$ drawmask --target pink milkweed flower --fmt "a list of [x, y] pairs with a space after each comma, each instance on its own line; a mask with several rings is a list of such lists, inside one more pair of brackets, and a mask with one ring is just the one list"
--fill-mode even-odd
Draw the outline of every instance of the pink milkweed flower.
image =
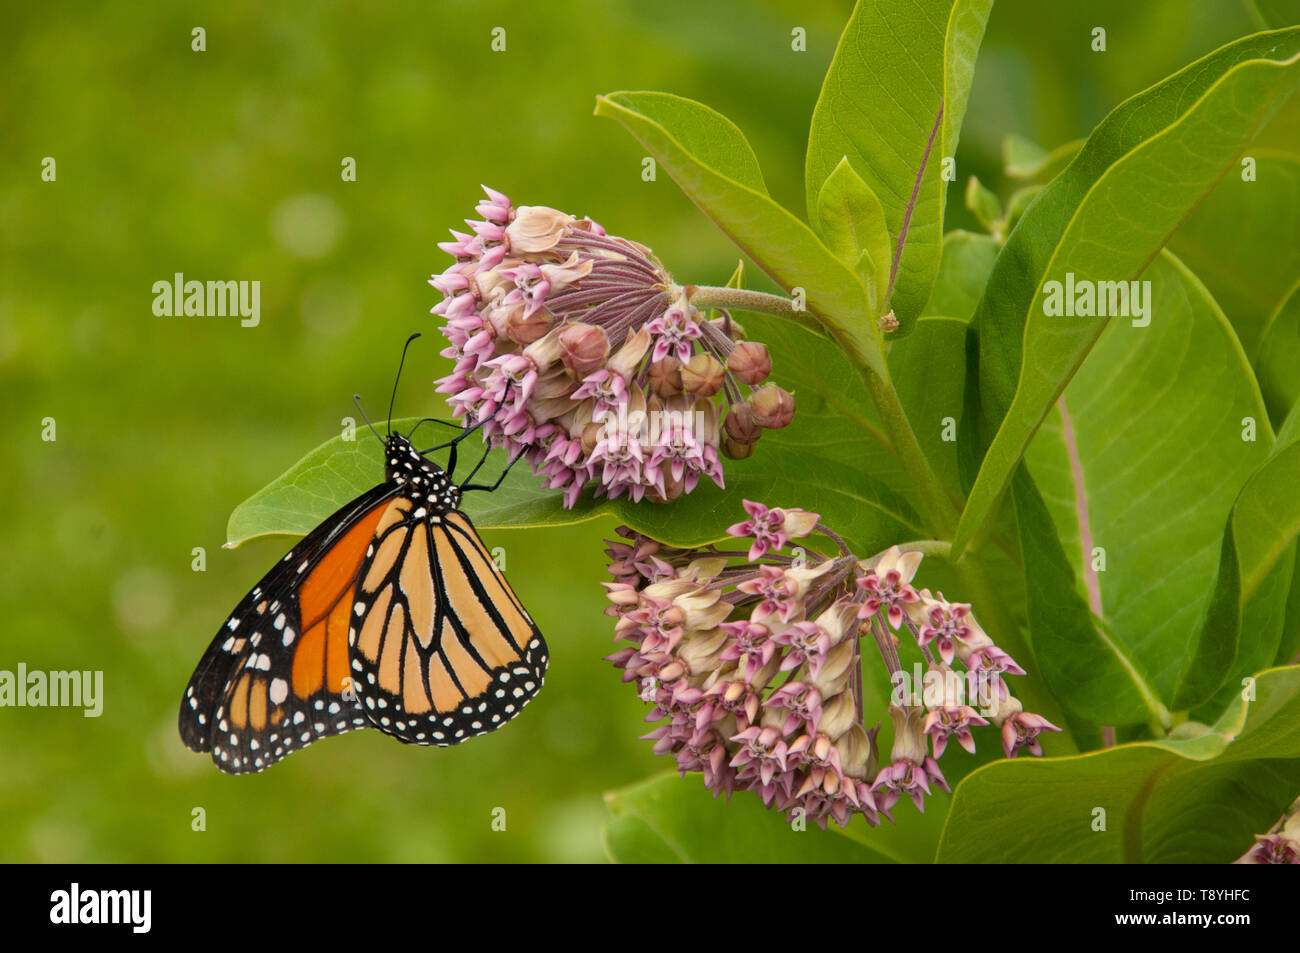
[[[659, 260], [643, 244], [609, 234], [596, 222], [543, 206], [516, 206], [506, 194], [486, 188], [466, 231], [452, 230], [452, 240], [438, 245], [456, 260], [430, 282], [444, 297], [434, 308], [450, 346], [441, 353], [455, 362], [454, 372], [436, 382], [457, 417], [482, 426], [487, 440], [522, 456], [547, 487], [562, 491], [564, 506], [572, 507], [588, 484], [600, 495], [664, 502], [693, 491], [702, 476], [724, 486], [722, 455], [743, 460], [762, 431], [789, 423], [789, 414], [754, 416], [752, 396], [765, 388], [762, 404], [771, 403], [771, 384], [758, 387], [771, 365], [762, 345], [741, 340], [739, 327], [726, 316], [710, 319], [689, 303], [694, 288], [676, 285]], [[662, 404], [679, 398], [690, 403], [691, 428], [679, 425], [633, 432], [640, 449], [615, 466], [603, 465], [612, 444], [606, 443], [600, 460], [593, 460], [600, 412], [623, 417], [673, 415], [683, 408]], [[523, 375], [511, 412], [495, 419], [504, 376]], [[555, 343], [522, 371], [515, 359], [537, 342]], [[735, 432], [723, 435], [720, 420], [750, 420]], [[683, 390], [683, 369], [690, 369], [692, 391]]]
[[[605, 587], [617, 638], [627, 643], [609, 658], [652, 706], [646, 718], [661, 724], [649, 735], [658, 754], [672, 755], [681, 772], [698, 772], [715, 795], [747, 790], [794, 821], [810, 817], [823, 828], [831, 818], [842, 825], [859, 815], [873, 826], [905, 795], [922, 811], [927, 794], [950, 790], [937, 761], [951, 739], [973, 753], [975, 730], [992, 723], [1001, 729], [1008, 757], [1022, 749], [1041, 755], [1041, 732], [1058, 730], [1040, 716], [1025, 713], [1002, 679], [1022, 671], [982, 630], [968, 604], [951, 604], [923, 589], [914, 603], [903, 597], [923, 557], [894, 547], [863, 561], [813, 513], [748, 501], [746, 522], [735, 526], [732, 534], [764, 540], [761, 562], [728, 548], [673, 546], [622, 526], [607, 547], [613, 581]], [[881, 768], [876, 739], [880, 724], [863, 700], [864, 666], [876, 655], [892, 681], [905, 673], [900, 657], [905, 632], [917, 639], [912, 649], [930, 658], [922, 692], [908, 692], [887, 709], [895, 725], [889, 763]], [[832, 543], [839, 554], [824, 554], [812, 546], [793, 556], [780, 552], [801, 513], [800, 535], [820, 529], [820, 549]], [[968, 681], [987, 686], [989, 678], [998, 679], [998, 691], [984, 691], [979, 712], [965, 697]], [[875, 623], [893, 610], [901, 613], [896, 637]], [[950, 662], [932, 658], [926, 646], [942, 647], [947, 640], [953, 649]], [[875, 612], [863, 614], [862, 605], [877, 595]]]
[[770, 662], [777, 649], [777, 644], [771, 640], [769, 628], [761, 623], [746, 620], [733, 622], [723, 622], [720, 627], [732, 638], [720, 657], [727, 661], [736, 660], [742, 663], [741, 671], [743, 679], [750, 679]]
[[830, 636], [815, 623], [807, 621], [799, 621], [791, 624], [788, 628], [773, 636], [773, 641], [778, 645], [786, 647], [785, 657], [780, 666], [781, 671], [793, 669], [806, 664], [814, 677], [818, 676], [824, 663], [831, 644]]
[[1034, 713], [1024, 712], [1020, 702], [1014, 698], [1006, 698], [994, 720], [1001, 724], [1003, 748], [1006, 757], [1014, 758], [1020, 749], [1028, 750], [1034, 756], [1042, 757], [1042, 748], [1037, 736], [1043, 731], [1062, 731], [1041, 716]]
[[751, 519], [731, 525], [726, 531], [729, 535], [741, 537], [752, 537], [754, 541], [749, 550], [749, 561], [756, 560], [768, 552], [782, 549], [789, 538], [801, 538], [810, 534], [820, 518], [817, 514], [797, 509], [768, 508], [761, 503], [745, 500], [741, 503]]
[[777, 772], [785, 772], [787, 745], [776, 729], [753, 726], [738, 733], [731, 740], [741, 743], [741, 748], [730, 761], [730, 766], [741, 769], [741, 775], [757, 773], [765, 785], [770, 784]]
[[873, 570], [858, 578], [857, 586], [868, 594], [859, 613], [859, 618], [868, 618], [882, 609], [886, 609], [889, 625], [897, 630], [904, 620], [904, 607], [920, 601], [920, 595], [910, 584], [921, 561], [922, 553], [911, 551], [903, 554], [897, 546], [893, 546], [881, 555]]
[[1232, 862], [1236, 864], [1300, 864], [1300, 843], [1281, 834], [1256, 835], [1256, 843], [1244, 854]]

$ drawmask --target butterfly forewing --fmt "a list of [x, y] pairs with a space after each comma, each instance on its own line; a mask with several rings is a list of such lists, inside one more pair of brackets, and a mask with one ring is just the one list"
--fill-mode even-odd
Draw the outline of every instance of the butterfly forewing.
[[382, 484], [342, 508], [294, 547], [238, 605], [209, 647], [192, 676], [181, 703], [179, 726], [182, 740], [191, 750], [210, 753], [217, 766], [229, 773], [257, 772], [316, 739], [366, 726], [354, 694], [348, 691], [347, 633], [358, 568], [396, 487]]
[[380, 522], [381, 529], [360, 571], [350, 639], [354, 680], [365, 713], [373, 725], [407, 743], [448, 746], [497, 728], [517, 715], [542, 686], [548, 659], [544, 639], [487, 552], [467, 516], [456, 510], [441, 511], [406, 500], [397, 500]]

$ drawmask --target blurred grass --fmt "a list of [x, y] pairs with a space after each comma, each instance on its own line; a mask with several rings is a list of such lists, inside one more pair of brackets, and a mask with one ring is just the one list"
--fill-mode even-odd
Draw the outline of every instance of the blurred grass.
[[[603, 793], [662, 770], [641, 735], [643, 706], [607, 665], [611, 629], [601, 611], [605, 524], [488, 536], [506, 549], [511, 580], [547, 635], [553, 658], [546, 689], [524, 716], [500, 732], [456, 749], [412, 749], [370, 731], [323, 742], [254, 778], [228, 778], [178, 743], [175, 708], [194, 663], [229, 610], [286, 546], [279, 542], [221, 551], [229, 510], [337, 429], [359, 391], [372, 417], [382, 415], [401, 343], [411, 331], [434, 332], [427, 276], [447, 262], [434, 244], [472, 211], [482, 181], [526, 204], [552, 204], [653, 246], [684, 281], [724, 283], [737, 255], [666, 178], [642, 183], [639, 148], [616, 125], [591, 118], [596, 93], [657, 87], [702, 100], [732, 117], [751, 138], [775, 196], [801, 212], [802, 146], [819, 83], [850, 3], [806, 2], [325, 3], [268, 9], [249, 1], [178, 8], [6, 1], [0, 122], [0, 364], [4, 452], [0, 669], [103, 669], [106, 701], [98, 720], [69, 709], [0, 708], [0, 861], [599, 861]], [[1017, 131], [1050, 147], [1085, 133], [1113, 104], [1253, 26], [1243, 10], [1225, 1], [1057, 5], [1003, 0], [994, 12], [967, 119], [949, 225], [967, 224], [959, 193], [970, 173], [998, 187], [1002, 135]], [[260, 280], [262, 325], [243, 329], [236, 318], [154, 317], [151, 286], [178, 271], [190, 278]], [[396, 413], [440, 413], [430, 381], [445, 370], [432, 332], [412, 352]], [[1092, 25], [1108, 26], [1110, 52], [1087, 49]], [[808, 29], [808, 53], [790, 52], [790, 29]], [[207, 29], [207, 52], [190, 51], [190, 29]], [[58, 441], [40, 441], [41, 418], [57, 419]], [[357, 182], [340, 181], [342, 157], [356, 157]], [[57, 159], [57, 182], [40, 181], [42, 157]], [[494, 26], [507, 28], [507, 52], [490, 51]], [[207, 572], [190, 571], [194, 546], [207, 548]], [[206, 809], [207, 832], [191, 832], [192, 808]], [[496, 806], [507, 808], [507, 831], [490, 829]]]

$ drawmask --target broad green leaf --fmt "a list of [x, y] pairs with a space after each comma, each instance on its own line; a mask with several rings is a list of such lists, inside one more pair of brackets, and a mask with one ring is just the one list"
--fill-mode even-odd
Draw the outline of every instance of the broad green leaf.
[[[954, 156], [975, 62], [992, 0], [859, 0], [841, 37], [813, 113], [805, 170], [805, 192], [810, 218], [815, 216], [822, 185], [844, 156], [881, 201], [895, 246], [893, 293], [889, 305], [900, 322], [899, 337], [910, 332], [930, 294], [940, 260], [944, 191], [939, 169], [943, 158]], [[905, 234], [901, 257], [897, 254], [900, 232]]]
[[1030, 633], [1038, 666], [1051, 691], [1072, 714], [1097, 724], [1164, 723], [1169, 710], [1159, 701], [1155, 689], [1127, 651], [1104, 627], [1078, 588], [1076, 570], [1063, 547], [1059, 532], [1028, 471], [1022, 464], [1012, 484], [1025, 574]]
[[[1216, 692], [1207, 700], [1191, 710], [1191, 717], [1199, 721], [1213, 721], [1232, 703], [1234, 695], [1241, 691], [1245, 679], [1255, 672], [1275, 664], [1279, 651], [1286, 637], [1288, 591], [1295, 572], [1295, 546], [1293, 542], [1278, 559], [1249, 597], [1242, 597], [1242, 586], [1222, 585], [1225, 594], [1236, 592], [1241, 606], [1239, 616], [1240, 634], [1237, 651], [1230, 670]], [[1231, 559], [1220, 567], [1220, 583], [1225, 582], [1222, 570], [1235, 568], [1238, 564], [1236, 559]], [[1207, 613], [1206, 623], [1214, 621], [1214, 616]], [[1230, 624], [1236, 620], [1224, 614]]]
[[[1202, 699], [1219, 686], [1232, 662], [1239, 624], [1216, 630], [1212, 637], [1197, 637], [1222, 552], [1225, 522], [1241, 489], [1268, 456], [1273, 440], [1252, 373], [1227, 321], [1195, 277], [1166, 250], [1148, 268], [1143, 278], [1150, 282], [1151, 325], [1135, 327], [1126, 320], [1111, 321], [1051, 412], [1026, 454], [1025, 461], [1052, 514], [1076, 578], [1076, 590], [1100, 609], [1101, 623], [1095, 639], [1072, 648], [1064, 646], [1040, 663], [1075, 679], [1081, 670], [1099, 671], [1118, 660], [1166, 707], [1173, 710], [1185, 665]], [[1094, 683], [1089, 691], [1073, 690], [1065, 702], [1103, 725], [1138, 721], [1131, 696]], [[1040, 616], [1032, 636], [1056, 639], [1050, 616]], [[1026, 558], [1026, 571], [1031, 594], [1043, 562]], [[1243, 440], [1243, 417], [1258, 420], [1257, 440]], [[1105, 570], [1091, 569], [1100, 550]], [[1237, 604], [1225, 595], [1224, 610]]]
[[[847, 453], [837, 454], [823, 448], [828, 436], [811, 426], [805, 432], [794, 426], [766, 433], [749, 459], [725, 462], [727, 489], [719, 489], [706, 479], [694, 491], [669, 505], [593, 499], [589, 490], [570, 511], [563, 508], [558, 491], [547, 491], [522, 461], [495, 492], [467, 494], [463, 508], [481, 529], [512, 528], [579, 523], [607, 514], [638, 530], [675, 545], [698, 545], [724, 537], [726, 527], [741, 518], [743, 498], [765, 500], [777, 505], [796, 505], [819, 513], [863, 554], [875, 553], [893, 543], [922, 536], [917, 517], [908, 502], [859, 465], [844, 460], [865, 440], [861, 433], [847, 443]], [[382, 454], [374, 443], [338, 437], [320, 445], [273, 482], [238, 506], [229, 519], [227, 546], [236, 546], [251, 538], [272, 534], [304, 535], [333, 512], [383, 479]], [[393, 420], [393, 428], [409, 430], [416, 419]], [[462, 459], [481, 450], [481, 445], [461, 446]]]
[[818, 232], [834, 254], [855, 271], [866, 287], [872, 314], [879, 314], [888, 287], [891, 257], [890, 240], [883, 209], [878, 198], [856, 173], [845, 157], [823, 184], [818, 199], [814, 224]]
[[[1224, 549], [1211, 605], [1219, 611], [1208, 611], [1199, 640], [1207, 645], [1237, 645], [1236, 657], [1220, 691], [1197, 711], [1198, 717], [1211, 716], [1223, 707], [1244, 676], [1271, 663], [1286, 642], [1287, 592], [1295, 571], [1295, 540], [1300, 531], [1300, 498], [1294, 490], [1300, 483], [1300, 430], [1292, 429], [1281, 433], [1268, 460], [1252, 475], [1236, 499], [1225, 534]], [[1208, 687], [1192, 683], [1182, 699], [1175, 699], [1179, 707], [1201, 701]]]
[[1085, 140], [1079, 139], [1070, 141], [1049, 151], [1021, 136], [1012, 134], [1003, 140], [1003, 155], [1004, 173], [1010, 178], [1025, 181], [1047, 182], [1064, 168], [1083, 147]]
[[955, 439], [960, 427], [964, 405], [966, 324], [961, 320], [944, 317], [921, 318], [913, 335], [893, 344], [889, 356], [890, 369], [910, 424], [931, 467], [940, 475], [943, 485], [957, 495], [960, 491]]
[[1109, 321], [1105, 316], [1047, 316], [1044, 304], [1064, 281], [1115, 282], [1138, 278], [1183, 219], [1232, 167], [1257, 130], [1300, 84], [1300, 28], [1249, 37], [1221, 49], [1117, 108], [1094, 132], [1076, 159], [1038, 196], [1004, 246], [973, 322], [978, 336], [980, 426], [963, 430], [979, 447], [992, 436], [953, 539], [958, 554], [994, 508], [1032, 436]]
[[[797, 287], [805, 290], [808, 310], [863, 363], [881, 372], [884, 362], [880, 333], [864, 287], [853, 271], [826, 248], [808, 226], [770, 198], [752, 178], [752, 168], [741, 157], [749, 150], [736, 126], [711, 109], [675, 96], [653, 92], [618, 92], [597, 98], [596, 115], [617, 119], [653, 155], [690, 199], [779, 285], [792, 295]], [[711, 166], [708, 160], [725, 160], [722, 169]], [[728, 138], [739, 141], [726, 148], [718, 143]]]
[[[1292, 664], [1300, 664], [1300, 571], [1293, 571], [1289, 592], [1285, 598], [1285, 612], [1282, 635], [1273, 663], [1279, 665]], [[1296, 543], [1295, 550], [1296, 565], [1300, 567], [1300, 543]]]
[[996, 232], [1003, 214], [1001, 203], [996, 194], [982, 185], [976, 176], [971, 176], [968, 180], [965, 196], [965, 205], [990, 235]]
[[1234, 514], [1241, 565], [1243, 598], [1249, 598], [1300, 531], [1300, 459], [1300, 442], [1293, 442], [1277, 449], [1252, 477], [1243, 489], [1234, 508]]
[[923, 313], [928, 316], [950, 317], [967, 322], [975, 311], [998, 254], [998, 242], [990, 236], [955, 229], [944, 236], [943, 251], [938, 277]]
[[1269, 320], [1263, 332], [1256, 368], [1262, 392], [1272, 420], [1280, 422], [1300, 404], [1300, 305], [1300, 280], [1297, 279]]
[[729, 798], [714, 798], [695, 774], [681, 779], [675, 773], [660, 775], [604, 796], [610, 815], [605, 828], [605, 846], [611, 860], [617, 863], [737, 863], [761, 864], [820, 863], [892, 863], [891, 858], [847, 838], [819, 829], [814, 822], [805, 830], [795, 830], [780, 812], [766, 810], [758, 796], [743, 791]]
[[[237, 506], [228, 519], [226, 548], [234, 548], [250, 540], [269, 535], [305, 535], [341, 507], [384, 480], [383, 452], [368, 434], [358, 433], [352, 441], [338, 436], [316, 447], [279, 477]], [[556, 493], [545, 489], [521, 461], [495, 493], [469, 493], [463, 502], [466, 511], [480, 528], [511, 527], [577, 522], [596, 517], [597, 513], [566, 514]], [[462, 462], [483, 452], [481, 443], [468, 440], [460, 449]], [[391, 430], [409, 433], [419, 418], [402, 418], [391, 421]], [[498, 465], [505, 463], [503, 454], [496, 453]]]
[[943, 863], [1119, 863], [1227, 863], [1248, 850], [1256, 834], [1273, 825], [1300, 788], [1300, 668], [1281, 668], [1261, 673], [1255, 683], [1255, 700], [1248, 702], [1240, 695], [1213, 727], [1187, 722], [1162, 741], [1132, 743], [1072, 757], [999, 761], [974, 771], [955, 790], [937, 857]]
[[[1246, 154], [1255, 164], [1253, 181], [1244, 181], [1241, 163], [1229, 169], [1223, 180], [1170, 239], [1169, 246], [1207, 286], [1235, 328], [1247, 354], [1264, 362], [1269, 356], [1259, 347], [1266, 324], [1295, 284], [1300, 267], [1300, 155], [1250, 148]], [[1293, 364], [1289, 376], [1292, 386], [1300, 386], [1300, 375]]]

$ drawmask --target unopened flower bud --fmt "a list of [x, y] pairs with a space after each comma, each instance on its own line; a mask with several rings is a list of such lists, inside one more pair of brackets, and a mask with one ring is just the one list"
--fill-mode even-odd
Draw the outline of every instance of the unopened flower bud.
[[834, 746], [838, 754], [843, 774], [849, 777], [863, 779], [875, 776], [875, 750], [874, 731], [871, 735], [859, 724], [855, 724], [836, 741]]
[[724, 420], [724, 427], [726, 435], [738, 443], [753, 444], [758, 440], [763, 430], [754, 420], [752, 408], [749, 403], [739, 403], [731, 405]]
[[662, 360], [650, 363], [647, 373], [649, 386], [654, 393], [661, 397], [671, 397], [681, 395], [683, 391], [683, 381], [681, 373], [681, 364], [676, 358], [666, 357]]
[[728, 458], [735, 459], [744, 459], [750, 456], [753, 452], [755, 444], [738, 441], [728, 435], [723, 437], [722, 446], [722, 451]]
[[923, 730], [924, 708], [917, 706], [904, 707], [891, 705], [888, 710], [895, 726], [894, 744], [891, 753], [891, 763], [898, 764], [905, 761], [917, 765], [922, 764], [928, 756], [927, 738]]
[[851, 693], [843, 692], [823, 702], [822, 715], [817, 729], [828, 736], [832, 741], [836, 740], [852, 727], [857, 719], [856, 704]]
[[762, 343], [741, 341], [735, 347], [727, 358], [726, 368], [739, 381], [750, 386], [761, 384], [771, 372], [771, 359], [766, 347]]
[[777, 385], [768, 384], [759, 388], [751, 395], [750, 402], [754, 421], [761, 426], [770, 429], [778, 429], [787, 426], [791, 421], [795, 412], [795, 401], [791, 394]]
[[680, 371], [683, 389], [686, 393], [699, 397], [709, 397], [717, 393], [721, 388], [725, 378], [725, 368], [715, 357], [707, 353], [697, 353], [683, 365]]
[[526, 309], [521, 301], [515, 306], [510, 308], [505, 319], [506, 336], [519, 345], [527, 345], [544, 336], [550, 328], [552, 317], [549, 311], [543, 307], [536, 310], [530, 315], [525, 316]]
[[677, 647], [676, 655], [689, 669], [692, 674], [700, 674], [715, 669], [719, 663], [719, 656], [727, 639], [727, 633], [720, 628], [696, 632], [688, 637]]
[[809, 677], [815, 687], [826, 697], [843, 691], [847, 687], [853, 666], [857, 660], [856, 647], [852, 640], [841, 641], [830, 650], [816, 675]]
[[582, 379], [602, 366], [609, 354], [610, 346], [608, 337], [604, 329], [593, 325], [582, 323], [575, 323], [564, 328], [559, 335], [560, 358], [564, 365], [575, 378]]
[[590, 455], [604, 436], [606, 428], [606, 423], [591, 422], [584, 426], [581, 432], [581, 443], [584, 453]]

